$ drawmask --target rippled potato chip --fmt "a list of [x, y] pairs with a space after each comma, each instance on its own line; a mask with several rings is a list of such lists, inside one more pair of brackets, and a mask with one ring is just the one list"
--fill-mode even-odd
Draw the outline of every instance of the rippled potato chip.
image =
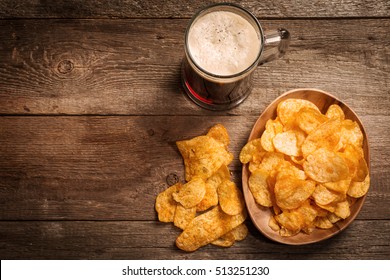
[[285, 209], [294, 209], [299, 207], [311, 196], [315, 189], [315, 182], [308, 180], [301, 180], [290, 176], [286, 176], [277, 180], [275, 186], [274, 191], [275, 195], [276, 203], [280, 208]]
[[225, 149], [224, 144], [209, 136], [200, 136], [187, 140], [175, 142], [184, 160], [185, 168], [185, 177], [188, 182], [193, 178], [197, 176], [206, 179], [216, 172], [222, 165], [229, 165], [233, 159], [233, 155]]
[[276, 135], [273, 139], [273, 145], [278, 152], [288, 155], [293, 156], [299, 156], [301, 153], [300, 148], [298, 145], [296, 134], [293, 131], [289, 130], [290, 131], [283, 132]]
[[318, 182], [323, 183], [330, 182], [334, 182], [342, 180], [347, 179], [349, 175], [349, 169], [347, 164], [345, 160], [340, 156], [336, 153], [328, 150], [324, 148], [319, 148], [311, 154], [307, 156], [306, 160], [303, 165], [304, 170], [309, 177]]
[[243, 223], [236, 227], [231, 231], [235, 239], [235, 241], [240, 241], [244, 240], [247, 236], [248, 234], [248, 230], [247, 226]]
[[232, 181], [226, 180], [220, 184], [217, 190], [219, 203], [222, 210], [227, 214], [232, 215], [236, 215], [243, 211], [243, 210], [245, 206], [245, 202], [243, 196], [241, 192], [236, 185]]
[[339, 105], [335, 104], [333, 104], [329, 106], [326, 112], [326, 117], [330, 119], [336, 119], [343, 120], [345, 119], [345, 115], [342, 109]]
[[279, 118], [282, 124], [285, 125], [290, 121], [295, 119], [297, 113], [303, 108], [311, 108], [315, 110], [319, 111], [318, 107], [313, 103], [309, 101], [301, 99], [286, 99], [278, 104], [277, 109], [277, 115]]
[[196, 177], [192, 179], [192, 180], [185, 184], [175, 192], [173, 193], [172, 194], [173, 199], [184, 207], [186, 208], [190, 208], [194, 207], [199, 203], [202, 201], [206, 192], [206, 183], [200, 177]]
[[224, 145], [226, 150], [228, 148], [230, 141], [230, 139], [226, 128], [222, 125], [221, 124], [217, 124], [213, 126], [212, 126], [208, 132], [207, 135], [213, 138]]
[[173, 222], [175, 223], [173, 224], [179, 228], [184, 230], [191, 221], [195, 218], [196, 214], [196, 207], [188, 208], [183, 207], [181, 204], [178, 204], [176, 208], [176, 209]]
[[180, 234], [176, 240], [177, 247], [185, 251], [193, 251], [214, 241], [244, 222], [246, 218], [246, 212], [241, 212], [240, 214], [232, 216], [227, 214], [218, 206], [217, 206], [212, 209], [194, 218], [181, 234]]
[[298, 125], [300, 129], [301, 129], [308, 134], [309, 134], [315, 130], [322, 124], [328, 120], [327, 116], [322, 115], [319, 111], [310, 107], [306, 107], [301, 109], [298, 113], [296, 118], [296, 122]]
[[239, 158], [242, 163], [247, 163], [251, 161], [257, 155], [261, 155], [261, 156], [266, 153], [262, 146], [260, 138], [248, 142], [242, 149], [239, 157]]
[[341, 129], [341, 121], [336, 119], [332, 119], [327, 121], [322, 124], [314, 131], [307, 136], [304, 142], [301, 147], [303, 156], [305, 158], [310, 154], [320, 148], [324, 148], [333, 151], [337, 151], [340, 149]]
[[271, 191], [269, 190], [268, 183], [268, 173], [262, 170], [257, 170], [251, 174], [248, 181], [248, 185], [250, 190], [253, 195], [255, 200], [258, 204], [266, 207], [270, 207], [272, 206], [272, 202]]
[[165, 190], [158, 194], [157, 199], [156, 197], [155, 209], [157, 212], [159, 221], [164, 222], [173, 222], [174, 220], [175, 213], [177, 202], [173, 199], [172, 194], [176, 192], [182, 187], [182, 183], [178, 183], [174, 185]]

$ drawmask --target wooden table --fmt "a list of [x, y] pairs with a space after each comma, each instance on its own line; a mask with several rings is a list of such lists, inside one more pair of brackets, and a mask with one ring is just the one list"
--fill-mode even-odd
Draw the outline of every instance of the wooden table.
[[[180, 84], [180, 65], [183, 54], [183, 36], [190, 17], [200, 8], [213, 1], [112, 1], [23, 1], [0, 0], [0, 259], [389, 259], [390, 213], [390, 132], [390, 2], [386, 0], [310, 1], [243, 1], [239, 3], [253, 12], [261, 21], [266, 29], [285, 27], [293, 34], [290, 48], [284, 58], [256, 69], [254, 91], [244, 103], [230, 111], [214, 112], [199, 108], [185, 96]], [[230, 149], [236, 158], [230, 166], [234, 181], [241, 187], [241, 165], [238, 160], [239, 151], [246, 142], [254, 122], [269, 103], [285, 91], [304, 87], [318, 88], [332, 93], [350, 106], [361, 118], [368, 132], [371, 151], [371, 186], [365, 204], [357, 218], [347, 229], [331, 239], [311, 245], [291, 246], [275, 243], [262, 236], [248, 218], [249, 237], [227, 249], [209, 245], [193, 253], [185, 253], [175, 247], [174, 242], [180, 231], [172, 225], [158, 222], [154, 206], [156, 194], [168, 187], [169, 178], [176, 175], [184, 182], [184, 166], [174, 142], [203, 134], [214, 124], [221, 123], [228, 129], [231, 139]]]

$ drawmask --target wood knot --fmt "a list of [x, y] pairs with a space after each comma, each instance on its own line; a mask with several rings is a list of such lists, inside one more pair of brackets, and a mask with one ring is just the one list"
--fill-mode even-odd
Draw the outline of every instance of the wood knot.
[[62, 60], [58, 65], [58, 67], [57, 68], [59, 73], [64, 74], [70, 73], [73, 69], [74, 67], [73, 62], [72, 62], [69, 60]]
[[171, 173], [166, 177], [166, 181], [169, 186], [171, 186], [179, 182], [179, 178], [177, 174], [173, 173]]

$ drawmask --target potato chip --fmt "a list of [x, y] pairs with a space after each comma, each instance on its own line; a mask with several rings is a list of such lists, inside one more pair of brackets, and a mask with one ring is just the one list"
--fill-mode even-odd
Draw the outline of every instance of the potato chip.
[[194, 251], [203, 246], [206, 245], [222, 236], [234, 228], [243, 223], [246, 218], [246, 212], [244, 211], [237, 215], [232, 216], [227, 214], [223, 212], [219, 206], [217, 206], [212, 209], [194, 218], [182, 233], [178, 237], [176, 240], [177, 247], [185, 251]]
[[350, 185], [351, 181], [351, 179], [349, 178], [347, 179], [334, 182], [327, 182], [322, 184], [328, 189], [339, 193], [346, 194]]
[[274, 152], [266, 152], [260, 163], [258, 164], [255, 163], [251, 165], [252, 162], [250, 163], [249, 168], [250, 171], [253, 172], [258, 169], [268, 172], [272, 175], [271, 176], [275, 175], [277, 168], [280, 163], [284, 161], [284, 156], [282, 153]]
[[178, 227], [179, 228], [184, 230], [191, 221], [195, 218], [196, 212], [196, 207], [188, 208], [183, 207], [181, 204], [177, 204], [177, 205], [174, 217], [174, 225]]
[[225, 145], [209, 136], [199, 136], [192, 139], [176, 142], [178, 148], [184, 160], [185, 168], [185, 175], [186, 181], [190, 181], [194, 177], [198, 176], [204, 179], [206, 179], [216, 172], [222, 165], [228, 165], [233, 159], [233, 155], [225, 149]]
[[278, 104], [277, 109], [277, 115], [283, 125], [287, 124], [289, 121], [295, 119], [295, 115], [303, 108], [312, 108], [315, 110], [319, 111], [319, 110], [315, 104], [309, 101], [301, 99], [286, 99]]
[[213, 138], [224, 145], [226, 150], [227, 149], [230, 142], [230, 139], [227, 130], [224, 126], [220, 124], [215, 124], [217, 125], [212, 126], [208, 132], [207, 135]]
[[296, 119], [295, 121], [298, 125], [300, 129], [301, 129], [308, 134], [309, 134], [319, 127], [322, 123], [326, 122], [328, 119], [326, 116], [322, 115], [318, 108], [315, 109], [311, 107], [303, 107], [296, 115]]
[[328, 213], [326, 217], [327, 217], [329, 221], [333, 224], [339, 221], [340, 220], [342, 219], [333, 213]]
[[172, 194], [173, 199], [177, 202], [179, 203], [186, 208], [191, 208], [195, 206], [202, 201], [206, 192], [206, 183], [199, 177], [195, 177], [190, 181], [182, 186], [182, 187]]
[[217, 239], [210, 243], [216, 246], [225, 247], [231, 247], [235, 242], [235, 238], [233, 233], [231, 232], [233, 231], [230, 231], [225, 234]]
[[293, 131], [289, 130], [290, 131], [283, 132], [275, 135], [273, 139], [273, 145], [278, 152], [288, 155], [293, 156], [299, 156], [301, 153], [299, 146], [298, 146], [296, 134]]
[[196, 211], [200, 212], [208, 209], [213, 206], [216, 206], [218, 203], [218, 196], [217, 191], [218, 185], [214, 185], [206, 182], [205, 189], [205, 194], [203, 198], [196, 206]]
[[231, 230], [231, 232], [233, 235], [235, 239], [235, 241], [241, 241], [245, 239], [248, 234], [248, 230], [247, 226], [243, 223]]
[[337, 151], [340, 149], [341, 129], [341, 121], [336, 119], [332, 119], [327, 121], [322, 124], [314, 131], [307, 136], [301, 148], [304, 158], [315, 151], [320, 148], [325, 148], [332, 151]]
[[311, 196], [315, 189], [315, 182], [308, 180], [302, 180], [289, 176], [279, 178], [276, 182], [274, 192], [275, 194], [276, 204], [280, 207], [284, 209], [294, 209], [300, 206]]
[[349, 174], [349, 169], [345, 161], [342, 157], [331, 151], [325, 148], [320, 148], [311, 154], [307, 156], [306, 160], [303, 165], [304, 170], [309, 177], [318, 182], [323, 183], [330, 182], [334, 182], [342, 180], [347, 179]]
[[265, 151], [273, 152], [274, 151], [273, 138], [279, 133], [283, 132], [283, 126], [278, 119], [273, 120], [272, 119], [268, 120], [266, 124], [266, 128], [261, 137], [261, 144]]
[[348, 201], [342, 201], [344, 202], [339, 202], [336, 206], [336, 208], [334, 212], [334, 214], [343, 219], [345, 219], [350, 216], [351, 212], [350, 211], [350, 207]]
[[256, 202], [257, 203], [262, 206], [266, 207], [270, 207], [272, 206], [272, 202], [271, 193], [269, 189], [268, 184], [267, 177], [268, 179], [268, 173], [262, 170], [257, 170], [251, 174], [248, 181], [248, 185], [251, 192]]
[[332, 221], [331, 223], [328, 218], [329, 217], [317, 217], [314, 222], [314, 224], [317, 228], [324, 229], [329, 229], [333, 227]]
[[290, 231], [294, 232], [298, 232], [301, 230], [302, 226], [304, 223], [304, 219], [301, 213], [300, 213], [296, 211], [285, 211], [280, 214], [275, 216], [276, 221], [284, 228]]
[[341, 148], [345, 148], [347, 146], [346, 145], [350, 144], [357, 147], [362, 147], [363, 143], [363, 135], [361, 130], [357, 122], [347, 119], [341, 122], [340, 138], [340, 142]]
[[227, 214], [231, 215], [235, 215], [239, 214], [243, 210], [245, 206], [245, 202], [243, 196], [241, 192], [236, 185], [232, 181], [226, 180], [220, 184], [217, 190], [219, 203], [222, 210]]
[[338, 194], [335, 193], [327, 189], [324, 185], [320, 184], [316, 186], [312, 196], [317, 204], [327, 205], [333, 202], [338, 198]]
[[254, 155], [259, 154], [264, 154], [265, 152], [261, 144], [261, 139], [259, 138], [256, 139], [251, 141], [246, 144], [241, 150], [239, 158], [241, 163], [245, 164], [249, 162], [253, 159]]
[[347, 192], [347, 193], [350, 197], [357, 198], [364, 196], [367, 192], [370, 186], [370, 177], [367, 173], [367, 175], [364, 181], [362, 182], [358, 182], [352, 181]]
[[271, 229], [275, 231], [279, 231], [280, 229], [280, 227], [278, 223], [275, 218], [275, 216], [271, 215], [269, 219], [268, 225]]
[[155, 209], [157, 212], [159, 221], [164, 222], [173, 222], [174, 220], [175, 213], [177, 202], [173, 199], [172, 194], [178, 191], [181, 187], [181, 183], [177, 183], [158, 194], [157, 199], [156, 197]]
[[340, 106], [336, 104], [333, 104], [329, 106], [325, 115], [330, 119], [334, 119], [343, 120], [345, 119], [345, 115], [343, 111]]
[[289, 176], [294, 177], [298, 179], [305, 180], [307, 179], [305, 172], [294, 165], [291, 162], [287, 161], [281, 161], [277, 168], [276, 179], [286, 176]]

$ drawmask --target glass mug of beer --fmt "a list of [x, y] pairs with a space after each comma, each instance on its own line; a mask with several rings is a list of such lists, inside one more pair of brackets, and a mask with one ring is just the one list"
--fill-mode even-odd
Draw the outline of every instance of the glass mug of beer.
[[191, 19], [185, 34], [185, 56], [182, 62], [181, 77], [184, 89], [190, 99], [202, 107], [213, 110], [224, 110], [233, 108], [242, 102], [250, 93], [252, 89], [252, 80], [253, 72], [257, 66], [280, 57], [284, 54], [289, 45], [290, 35], [286, 29], [281, 29], [264, 32], [257, 18], [251, 13], [240, 6], [230, 3], [212, 4], [200, 11]]

